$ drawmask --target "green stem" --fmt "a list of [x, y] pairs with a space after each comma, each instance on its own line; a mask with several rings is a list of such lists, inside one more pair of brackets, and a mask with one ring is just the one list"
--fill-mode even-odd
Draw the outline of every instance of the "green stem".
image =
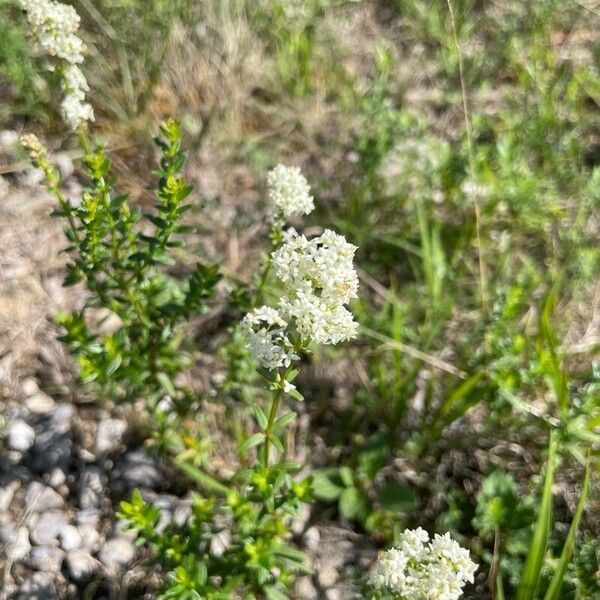
[[270, 272], [271, 266], [271, 262], [270, 258], [269, 258], [262, 272], [258, 287], [254, 299], [253, 308], [257, 306], [262, 298], [264, 288]]
[[285, 380], [291, 367], [287, 367], [282, 375], [280, 384], [274, 395], [269, 414], [267, 425], [265, 429], [265, 436], [262, 461], [265, 468], [267, 468], [269, 464], [270, 444], [270, 438], [272, 434], [273, 426], [282, 398]]

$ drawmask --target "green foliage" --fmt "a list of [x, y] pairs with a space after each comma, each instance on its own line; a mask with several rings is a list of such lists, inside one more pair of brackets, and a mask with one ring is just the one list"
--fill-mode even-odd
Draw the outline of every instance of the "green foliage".
[[[216, 600], [230, 598], [236, 594], [253, 594], [272, 599], [285, 598], [296, 572], [310, 572], [306, 557], [300, 552], [289, 545], [288, 525], [291, 517], [298, 514], [302, 503], [310, 500], [311, 479], [296, 481], [290, 476], [299, 466], [284, 462], [241, 470], [227, 486], [214, 490], [221, 495], [204, 497], [195, 494], [192, 505], [191, 516], [183, 526], [171, 523], [159, 533], [156, 527], [160, 514], [159, 510], [144, 502], [139, 492], [135, 491], [130, 501], [121, 503], [120, 517], [127, 521], [127, 529], [136, 533], [138, 542], [151, 548], [154, 559], [167, 574], [161, 598], [199, 598]], [[196, 480], [206, 487], [206, 480], [201, 477]]]
[[92, 2], [88, 0], [77, 0], [74, 4], [82, 18], [83, 36], [90, 54], [87, 60], [90, 84], [93, 90], [95, 104], [113, 117], [125, 122], [143, 113], [161, 78], [168, 53], [171, 33], [176, 24], [185, 18], [194, 5], [190, 0], [160, 0], [149, 3], [144, 0], [103, 0]]
[[354, 469], [347, 465], [337, 468], [326, 468], [315, 472], [313, 485], [315, 497], [324, 502], [337, 502], [339, 513], [345, 519], [357, 522], [368, 531], [389, 539], [393, 532], [393, 525], [401, 519], [401, 515], [417, 510], [419, 503], [418, 494], [412, 487], [405, 483], [389, 477], [382, 477], [380, 472], [389, 459], [390, 447], [390, 437], [381, 433], [371, 437], [357, 452]]
[[29, 43], [19, 22], [20, 12], [11, 0], [0, 0], [0, 82], [9, 89], [3, 91], [2, 105], [0, 109], [0, 119], [6, 123], [10, 118], [36, 115], [41, 118], [45, 115], [48, 109], [48, 91], [45, 83], [39, 74], [39, 69], [30, 54]]
[[[68, 225], [65, 232], [72, 245], [67, 249], [70, 256], [65, 285], [72, 285], [84, 280], [90, 295], [81, 311], [60, 316], [59, 321], [66, 331], [62, 338], [77, 359], [83, 381], [96, 383], [113, 399], [131, 400], [143, 396], [151, 406], [166, 393], [175, 401], [184, 395], [176, 383], [176, 377], [186, 366], [186, 355], [181, 349], [182, 327], [191, 317], [204, 311], [219, 279], [218, 267], [198, 263], [186, 278], [179, 280], [170, 276], [163, 267], [174, 263], [169, 253], [183, 243], [173, 237], [190, 229], [180, 221], [190, 205], [183, 202], [193, 190], [180, 175], [185, 159], [180, 147], [179, 123], [171, 121], [164, 124], [156, 143], [162, 154], [158, 176], [156, 213], [143, 215], [151, 224], [151, 228], [139, 227], [140, 212], [128, 204], [126, 197], [114, 192], [115, 181], [110, 174], [110, 162], [100, 146], [89, 150], [83, 159], [90, 184], [84, 192], [81, 205], [76, 207], [64, 201], [54, 215], [67, 218]], [[101, 318], [100, 326], [92, 326], [88, 317], [94, 308]], [[110, 333], [102, 332], [101, 323], [111, 320], [116, 323]]]
[[[232, 6], [244, 16], [263, 53], [260, 67], [271, 87], [242, 89], [243, 148], [252, 148], [256, 164], [296, 160], [326, 166], [317, 204], [357, 245], [362, 278], [361, 298], [355, 308], [363, 330], [349, 366], [326, 354], [339, 397], [335, 401], [318, 368], [306, 389], [311, 423], [327, 443], [325, 467], [314, 472], [314, 494], [326, 511], [384, 542], [408, 522], [442, 525], [465, 537], [480, 562], [478, 593], [504, 598], [581, 600], [599, 595], [597, 521], [585, 513], [594, 464], [582, 475], [580, 500], [573, 515], [553, 501], [552, 482], [571, 486], [597, 443], [600, 423], [598, 349], [590, 306], [600, 264], [595, 216], [600, 206], [597, 125], [600, 45], [580, 27], [593, 13], [579, 4], [554, 1], [493, 3], [453, 0], [463, 82], [446, 4], [416, 0], [381, 3], [267, 1], [205, 4], [196, 13], [190, 1], [147, 3], [140, 0], [77, 1], [91, 54], [86, 69], [100, 113], [111, 114], [126, 122], [146, 108], [168, 59], [170, 31], [212, 28], [197, 18], [215, 8], [223, 29], [197, 35], [227, 68]], [[207, 496], [196, 496], [191, 520], [157, 532], [158, 512], [135, 495], [121, 512], [166, 575], [163, 598], [287, 597], [294, 573], [305, 571], [303, 560], [289, 545], [288, 518], [312, 495], [310, 479], [298, 481], [286, 457], [294, 406], [280, 410], [293, 374], [257, 373], [238, 328], [216, 331], [217, 362], [226, 374], [215, 395], [231, 416], [222, 433], [239, 443], [236, 476], [221, 482], [212, 476], [210, 435], [184, 436], [174, 427], [172, 409], [184, 414], [189, 394], [179, 383], [189, 364], [187, 325], [210, 304], [218, 278], [217, 267], [200, 264], [182, 277], [169, 268], [186, 227], [181, 223], [190, 189], [181, 175], [183, 160], [177, 127], [171, 122], [157, 141], [161, 154], [156, 211], [144, 216], [116, 191], [105, 150], [97, 144], [84, 150], [88, 186], [80, 205], [74, 207], [61, 194], [57, 171], [45, 168], [66, 224], [71, 261], [66, 284], [83, 282], [90, 294], [81, 312], [61, 317], [66, 341], [80, 364], [82, 378], [115, 399], [148, 398], [150, 406], [169, 396], [174, 406], [154, 412], [153, 426], [165, 449], [177, 452], [176, 466]], [[9, 7], [7, 21], [0, 21], [0, 74], [11, 81], [17, 97], [42, 106], [47, 100], [20, 30], [13, 26], [17, 11]], [[242, 285], [229, 305], [243, 313], [270, 291], [266, 272], [253, 299]], [[548, 435], [553, 439], [548, 463], [539, 458]], [[351, 23], [365, 11], [368, 34]], [[527, 470], [509, 456], [513, 452], [527, 458]], [[241, 407], [254, 417], [257, 426], [249, 428]], [[357, 32], [357, 39], [340, 39], [339, 31]], [[485, 278], [486, 298], [479, 293], [479, 279]], [[292, 122], [282, 130], [280, 115]]]

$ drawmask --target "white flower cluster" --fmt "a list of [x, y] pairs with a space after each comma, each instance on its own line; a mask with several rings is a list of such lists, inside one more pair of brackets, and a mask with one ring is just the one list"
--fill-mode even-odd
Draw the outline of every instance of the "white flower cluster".
[[[302, 343], [314, 342], [325, 344], [334, 344], [355, 337], [358, 327], [346, 305], [357, 296], [358, 278], [353, 265], [353, 257], [357, 248], [346, 241], [344, 237], [326, 229], [321, 236], [309, 240], [291, 227], [282, 234], [282, 244], [271, 254], [270, 265], [285, 288], [277, 309], [265, 306], [256, 309], [244, 317], [243, 324], [248, 341], [247, 346], [260, 365], [271, 370], [286, 366], [299, 357], [294, 354], [291, 339], [299, 338]], [[274, 227], [281, 226], [285, 217], [295, 214], [308, 213], [314, 209], [313, 198], [309, 195], [310, 189], [307, 182], [298, 169], [279, 165], [268, 174], [269, 197], [274, 210], [270, 216]], [[292, 330], [295, 335], [288, 337]]]
[[427, 532], [420, 528], [414, 530], [405, 530], [401, 536], [397, 546], [384, 553], [379, 559], [371, 579], [372, 584], [379, 589], [384, 589], [392, 593], [396, 598], [404, 600], [457, 600], [461, 595], [466, 582], [473, 583], [477, 566], [470, 558], [469, 551], [463, 548], [447, 534], [441, 535], [436, 534], [431, 541]]
[[310, 194], [310, 188], [306, 179], [301, 173], [300, 168], [296, 167], [289, 167], [279, 164], [267, 174], [267, 194], [271, 207], [270, 219], [281, 224], [285, 220], [294, 215], [308, 214], [314, 210], [314, 203], [313, 198]]
[[292, 346], [285, 332], [288, 323], [283, 320], [277, 310], [267, 306], [263, 306], [247, 314], [242, 321], [242, 326], [247, 338], [247, 347], [260, 365], [268, 370], [272, 370], [282, 367], [287, 367], [293, 359], [297, 358], [293, 352]]
[[356, 336], [357, 324], [345, 304], [357, 296], [358, 278], [353, 265], [353, 257], [357, 247], [348, 243], [344, 237], [330, 230], [326, 230], [321, 236], [309, 240], [303, 235], [298, 234], [293, 228], [284, 233], [283, 243], [272, 255], [271, 260], [276, 274], [285, 286], [285, 292], [280, 302], [280, 313], [288, 320], [294, 320], [298, 332], [303, 339], [324, 344], [334, 344]]
[[90, 104], [85, 102], [86, 93], [89, 89], [86, 79], [80, 69], [75, 65], [70, 65], [65, 69], [62, 85], [65, 95], [61, 104], [62, 113], [65, 121], [72, 129], [76, 129], [82, 121], [94, 120], [93, 108]]
[[[85, 102], [85, 93], [89, 90], [87, 82], [82, 72], [76, 65], [82, 63], [86, 49], [84, 43], [76, 34], [79, 27], [80, 18], [73, 7], [53, 0], [20, 0], [20, 6], [26, 13], [30, 37], [33, 42], [34, 50], [39, 54], [60, 59], [66, 63], [62, 73], [63, 77], [62, 86], [65, 95], [61, 105], [64, 120], [72, 129], [76, 129], [83, 121], [94, 119], [93, 110], [90, 104]], [[53, 64], [49, 68], [54, 69]]]

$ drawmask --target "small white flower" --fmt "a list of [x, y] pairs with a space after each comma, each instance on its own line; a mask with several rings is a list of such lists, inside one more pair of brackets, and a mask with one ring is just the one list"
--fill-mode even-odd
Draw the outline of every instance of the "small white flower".
[[289, 167], [279, 164], [267, 174], [267, 194], [271, 207], [271, 218], [275, 220], [284, 220], [294, 215], [308, 214], [314, 210], [314, 203], [313, 198], [310, 194], [310, 186], [298, 167]]
[[293, 320], [302, 338], [307, 340], [325, 344], [334, 344], [356, 336], [357, 326], [352, 315], [344, 305], [357, 296], [358, 278], [353, 265], [353, 257], [357, 247], [346, 242], [345, 238], [328, 229], [320, 236], [309, 240], [292, 229], [284, 233], [282, 245], [272, 253], [271, 259], [276, 275], [284, 284], [286, 289], [280, 303], [280, 309], [283, 316], [289, 320]]
[[85, 102], [85, 94], [89, 89], [87, 81], [79, 68], [75, 65], [69, 65], [65, 70], [63, 76], [62, 86], [65, 93], [61, 106], [63, 117], [66, 123], [74, 130], [80, 125], [82, 121], [94, 120], [93, 108], [90, 104]]
[[429, 535], [419, 527], [415, 530], [406, 530], [399, 538], [397, 546], [383, 553], [380, 557], [371, 578], [372, 585], [379, 589], [385, 589], [403, 600], [457, 600], [461, 595], [466, 582], [473, 582], [477, 566], [470, 558], [469, 552], [452, 539], [449, 534], [435, 535], [433, 540], [429, 541]]
[[[62, 73], [62, 87], [65, 94], [61, 103], [61, 110], [64, 121], [74, 130], [83, 122], [94, 119], [93, 110], [90, 104], [85, 102], [86, 93], [89, 89], [86, 79], [77, 65], [83, 62], [86, 47], [76, 33], [79, 27], [80, 18], [73, 7], [53, 0], [20, 0], [20, 5], [26, 12], [29, 34], [34, 50], [42, 56], [59, 59], [58, 71]], [[48, 70], [54, 71], [57, 66], [48, 60], [47, 65]]]
[[294, 353], [292, 346], [285, 332], [287, 323], [275, 309], [267, 306], [262, 306], [247, 314], [242, 321], [242, 326], [245, 332], [247, 340], [247, 347], [252, 355], [263, 368], [272, 370], [282, 367], [287, 367], [294, 360], [298, 358]]
[[288, 381], [286, 380], [284, 380], [283, 385], [283, 390], [286, 394], [296, 389], [296, 386]]
[[57, 57], [71, 63], [82, 63], [85, 51], [85, 45], [76, 34], [79, 27], [80, 18], [73, 7], [53, 0], [20, 0], [21, 7], [25, 10], [34, 50], [40, 54]]

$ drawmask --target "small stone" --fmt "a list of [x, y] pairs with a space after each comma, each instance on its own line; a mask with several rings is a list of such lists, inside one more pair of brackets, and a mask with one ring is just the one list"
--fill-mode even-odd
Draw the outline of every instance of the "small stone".
[[41, 514], [38, 519], [36, 524], [31, 528], [31, 541], [38, 546], [45, 546], [58, 545], [58, 536], [62, 530], [68, 523], [67, 517], [63, 511], [59, 510], [50, 510]]
[[27, 561], [30, 567], [38, 571], [51, 572], [55, 573], [60, 571], [64, 557], [64, 552], [59, 548], [51, 546], [38, 546], [31, 548]]
[[313, 526], [306, 530], [303, 536], [303, 542], [308, 551], [315, 552], [319, 549], [320, 545], [321, 538], [320, 533], [317, 527]]
[[72, 525], [66, 525], [61, 531], [58, 536], [61, 548], [66, 551], [68, 551], [80, 548], [82, 544], [82, 538], [80, 532], [78, 528]]
[[28, 487], [25, 496], [25, 504], [29, 510], [41, 513], [53, 509], [60, 509], [64, 507], [64, 500], [55, 490], [37, 481], [33, 481]]
[[12, 479], [8, 483], [0, 482], [0, 512], [5, 512], [8, 510], [15, 493], [19, 489], [20, 485], [20, 481], [16, 479]]
[[153, 458], [141, 450], [134, 450], [126, 453], [119, 464], [114, 470], [115, 474], [125, 485], [128, 490], [136, 487], [154, 489], [161, 486], [163, 479], [162, 475]]
[[301, 600], [318, 600], [318, 592], [313, 583], [311, 578], [307, 576], [298, 579], [295, 586], [296, 593], [297, 597]]
[[36, 392], [25, 400], [24, 405], [31, 413], [38, 414], [48, 414], [54, 408], [55, 402], [51, 397], [42, 392]]
[[21, 390], [24, 396], [28, 397], [32, 396], [38, 392], [39, 392], [39, 387], [36, 380], [30, 377], [24, 380], [21, 384]]
[[14, 522], [9, 514], [2, 514], [0, 517], [0, 543], [6, 545], [10, 543], [14, 536], [16, 527]]
[[119, 445], [127, 428], [127, 425], [126, 421], [118, 419], [105, 419], [100, 421], [97, 428], [95, 444], [96, 451], [101, 454], [104, 453], [109, 453], [115, 450]]
[[188, 521], [191, 516], [192, 512], [191, 504], [191, 500], [185, 499], [180, 501], [174, 509], [172, 517], [173, 523], [178, 527], [183, 527]]
[[64, 471], [57, 467], [52, 469], [48, 474], [44, 476], [45, 481], [54, 489], [61, 487], [65, 483], [66, 479], [66, 475]]
[[56, 591], [56, 587], [54, 583], [54, 578], [51, 573], [45, 572], [37, 572], [32, 575], [21, 584], [17, 598], [17, 600], [57, 600], [58, 596]]
[[69, 404], [63, 403], [58, 405], [57, 405], [50, 415], [50, 420], [51, 428], [55, 431], [59, 431], [63, 433], [69, 429], [71, 421], [74, 415], [74, 407]]
[[222, 556], [231, 544], [231, 534], [227, 529], [220, 531], [213, 536], [210, 542], [210, 552], [212, 555], [217, 557]]
[[119, 570], [124, 567], [133, 560], [135, 553], [134, 544], [126, 537], [120, 536], [108, 540], [100, 552], [98, 556], [101, 562], [109, 569], [114, 572]]
[[106, 477], [103, 471], [97, 467], [91, 466], [83, 469], [79, 480], [78, 493], [78, 504], [81, 509], [96, 509], [100, 507], [105, 496], [105, 483]]
[[6, 434], [8, 447], [13, 450], [25, 452], [32, 446], [35, 437], [35, 433], [34, 429], [22, 420], [15, 420], [8, 426]]
[[91, 508], [81, 510], [76, 513], [76, 521], [78, 525], [88, 524], [96, 526], [100, 522], [101, 514], [100, 510]]
[[318, 580], [321, 587], [325, 588], [329, 588], [333, 586], [338, 580], [339, 576], [338, 571], [334, 567], [327, 565], [322, 566], [318, 573]]
[[153, 499], [149, 499], [152, 504], [160, 510], [160, 516], [155, 528], [158, 533], [162, 533], [171, 522], [172, 518], [172, 510], [178, 501], [178, 497], [168, 494], [159, 494]]
[[62, 433], [50, 430], [39, 434], [36, 438], [31, 452], [33, 456], [31, 463], [33, 470], [41, 474], [45, 474], [58, 467], [64, 470], [68, 468], [71, 459], [72, 447], [72, 441], [67, 433]]
[[100, 544], [100, 535], [94, 524], [84, 523], [77, 527], [81, 542], [80, 543], [80, 548], [87, 550], [91, 553], [96, 551]]
[[11, 543], [6, 547], [6, 555], [8, 559], [14, 561], [22, 559], [28, 554], [31, 549], [31, 545], [29, 539], [29, 533], [26, 527], [23, 526], [18, 528], [15, 533]]
[[326, 600], [342, 600], [342, 595], [341, 591], [335, 588], [331, 588], [327, 590], [326, 590], [325, 594]]
[[100, 566], [99, 562], [88, 553], [82, 550], [73, 550], [68, 552], [65, 561], [70, 578], [77, 583], [83, 583], [90, 579], [95, 572], [97, 572]]

